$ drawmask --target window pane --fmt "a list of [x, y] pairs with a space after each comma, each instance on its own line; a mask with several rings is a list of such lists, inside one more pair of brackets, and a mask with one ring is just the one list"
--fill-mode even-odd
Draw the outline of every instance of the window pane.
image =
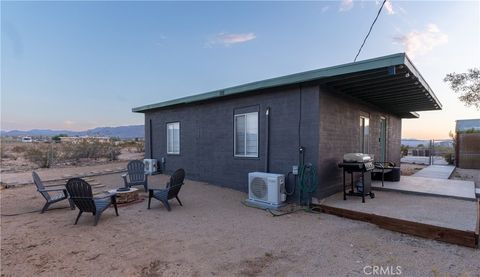
[[167, 127], [167, 153], [171, 153], [173, 151], [172, 148], [172, 129], [173, 129], [171, 124], [168, 124]]
[[364, 116], [360, 117], [360, 149], [362, 153], [368, 153], [369, 151], [368, 147], [369, 137], [369, 118], [363, 117]]
[[179, 153], [180, 151], [180, 136], [179, 132], [180, 132], [179, 128], [179, 124], [175, 124], [178, 126], [174, 126], [173, 137], [173, 152], [175, 153]]
[[176, 123], [168, 123], [167, 126], [167, 153], [174, 154], [179, 154], [180, 152], [180, 127], [179, 122], [174, 122]]
[[258, 134], [258, 114], [256, 113], [252, 113], [247, 115], [246, 142], [246, 155], [253, 156], [257, 156]]
[[364, 118], [362, 117], [360, 117], [360, 131], [359, 142], [359, 146], [360, 152], [364, 152], [364, 122]]
[[245, 155], [245, 132], [246, 128], [245, 123], [245, 115], [240, 115], [242, 116], [235, 116], [235, 155]]
[[368, 153], [369, 151], [369, 147], [368, 149], [369, 143], [369, 118], [365, 118], [364, 121], [364, 153]]

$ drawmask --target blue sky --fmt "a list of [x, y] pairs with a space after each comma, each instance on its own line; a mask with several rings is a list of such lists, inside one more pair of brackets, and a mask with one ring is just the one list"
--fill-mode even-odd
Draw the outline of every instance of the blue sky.
[[[100, 126], [114, 126], [143, 123], [143, 115], [130, 112], [133, 107], [264, 79], [353, 61], [355, 55], [379, 7], [376, 1], [343, 1], [339, 2], [70, 2], [1, 2], [1, 128], [5, 130], [43, 128], [80, 130]], [[403, 121], [403, 137], [434, 138], [446, 138], [454, 126], [455, 119], [480, 118], [480, 111], [463, 106], [442, 80], [447, 72], [464, 72], [469, 68], [480, 65], [480, 2], [406, 1], [388, 1], [358, 60], [406, 51], [445, 107], [443, 111], [421, 112], [421, 119]]]

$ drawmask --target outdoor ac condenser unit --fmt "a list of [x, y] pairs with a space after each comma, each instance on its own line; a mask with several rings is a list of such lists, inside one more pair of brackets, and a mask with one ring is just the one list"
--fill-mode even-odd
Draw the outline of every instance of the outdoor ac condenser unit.
[[145, 167], [145, 172], [151, 175], [156, 172], [157, 172], [158, 168], [157, 167], [157, 160], [155, 159], [144, 159], [144, 162], [143, 160]]
[[248, 202], [254, 204], [259, 204], [263, 206], [271, 207], [275, 208], [283, 205], [286, 199], [285, 188], [285, 178], [283, 174], [278, 174], [258, 172], [252, 172], [248, 174], [249, 193], [249, 197]]

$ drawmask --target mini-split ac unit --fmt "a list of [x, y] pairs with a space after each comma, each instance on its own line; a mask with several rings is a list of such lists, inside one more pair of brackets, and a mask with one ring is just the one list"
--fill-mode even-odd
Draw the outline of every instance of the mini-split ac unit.
[[157, 172], [158, 168], [157, 167], [157, 160], [155, 159], [145, 159], [143, 160], [145, 167], [145, 173], [152, 175], [153, 173]]
[[249, 194], [249, 201], [252, 202], [263, 203], [268, 205], [277, 206], [281, 205], [286, 200], [285, 187], [285, 178], [283, 174], [278, 174], [258, 172], [252, 172], [248, 174]]

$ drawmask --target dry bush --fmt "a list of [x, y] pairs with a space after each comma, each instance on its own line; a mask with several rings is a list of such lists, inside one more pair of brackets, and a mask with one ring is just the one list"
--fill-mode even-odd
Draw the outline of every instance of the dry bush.
[[135, 143], [135, 149], [136, 153], [141, 153], [145, 152], [145, 143], [143, 141], [139, 141]]
[[[82, 159], [91, 159], [95, 160], [100, 159], [106, 159], [110, 161], [117, 160], [121, 152], [120, 147], [116, 146], [112, 143], [88, 142], [83, 142], [77, 144], [65, 143], [37, 144], [33, 144], [22, 146], [23, 156], [29, 161], [42, 168], [49, 168], [56, 164], [75, 161], [76, 163]], [[2, 152], [2, 158], [3, 156], [3, 150]]]
[[1, 143], [0, 148], [0, 158], [3, 159], [11, 159], [16, 160], [17, 158], [16, 156], [10, 153], [9, 152], [5, 144], [3, 143]]
[[86, 142], [82, 142], [77, 144], [64, 144], [61, 151], [61, 159], [65, 161], [68, 160], [75, 160], [77, 161], [81, 159], [96, 159], [105, 158], [109, 160], [117, 160], [120, 153], [120, 148], [112, 143]]
[[18, 153], [22, 153], [26, 151], [28, 148], [28, 146], [26, 145], [16, 145], [12, 148], [12, 152]]
[[51, 145], [42, 145], [33, 145], [27, 148], [24, 153], [24, 157], [31, 162], [42, 168], [48, 168], [52, 166], [57, 160], [58, 156], [58, 152], [56, 148]]

